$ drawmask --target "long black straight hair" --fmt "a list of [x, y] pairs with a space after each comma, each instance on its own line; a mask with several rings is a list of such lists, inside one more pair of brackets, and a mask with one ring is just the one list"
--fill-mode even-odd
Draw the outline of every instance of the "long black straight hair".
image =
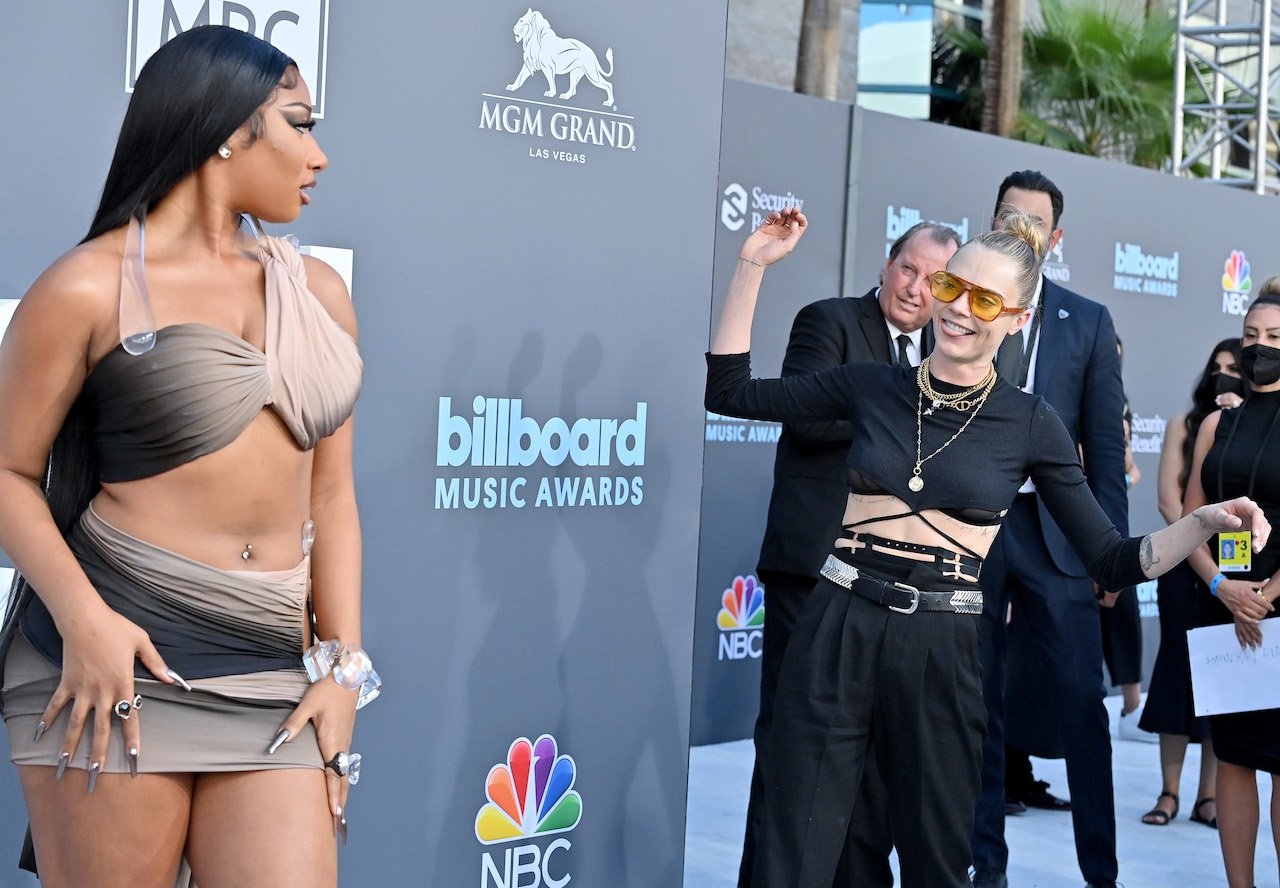
[[1233, 363], [1240, 360], [1241, 340], [1238, 336], [1222, 340], [1215, 345], [1197, 381], [1192, 397], [1193, 405], [1185, 418], [1187, 434], [1184, 440], [1182, 450], [1182, 467], [1178, 477], [1179, 486], [1184, 492], [1190, 473], [1195, 443], [1201, 424], [1212, 413], [1219, 409], [1216, 403], [1216, 378], [1218, 371], [1216, 359], [1219, 353], [1230, 353]]
[[131, 216], [143, 214], [165, 197], [179, 182], [211, 157], [247, 121], [251, 140], [259, 136], [261, 121], [259, 110], [282, 81], [294, 60], [269, 43], [230, 26], [207, 25], [193, 28], [174, 37], [155, 52], [141, 70], [121, 128], [99, 205], [84, 241], [126, 224]]
[[[260, 108], [282, 82], [287, 83], [293, 60], [267, 42], [228, 26], [200, 26], [177, 35], [154, 53], [141, 71], [125, 116], [99, 204], [85, 241], [126, 224], [132, 215], [142, 217], [248, 122], [250, 142], [261, 132]], [[53, 445], [45, 486], [49, 507], [60, 530], [67, 534], [99, 489], [97, 463], [89, 435], [91, 424], [88, 407], [79, 397], [71, 408]]]

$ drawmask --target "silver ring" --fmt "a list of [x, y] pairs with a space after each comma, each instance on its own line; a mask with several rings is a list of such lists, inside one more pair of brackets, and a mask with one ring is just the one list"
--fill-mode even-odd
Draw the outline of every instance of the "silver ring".
[[133, 700], [123, 699], [117, 702], [113, 707], [113, 714], [123, 720], [128, 720], [132, 715], [135, 710], [139, 710], [142, 705], [142, 696], [136, 693]]
[[324, 763], [326, 767], [339, 776], [346, 778], [351, 786], [355, 786], [359, 782], [362, 756], [357, 753], [348, 753], [344, 751], [339, 751], [330, 760]]

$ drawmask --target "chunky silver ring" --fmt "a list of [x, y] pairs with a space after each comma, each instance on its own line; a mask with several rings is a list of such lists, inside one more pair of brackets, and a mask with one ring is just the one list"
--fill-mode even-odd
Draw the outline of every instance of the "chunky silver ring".
[[351, 786], [355, 786], [359, 782], [362, 756], [357, 753], [348, 753], [344, 751], [339, 751], [324, 765], [340, 777], [346, 777]]
[[136, 694], [132, 701], [125, 699], [118, 701], [113, 708], [113, 714], [124, 720], [128, 720], [134, 711], [140, 709], [142, 705], [142, 695]]

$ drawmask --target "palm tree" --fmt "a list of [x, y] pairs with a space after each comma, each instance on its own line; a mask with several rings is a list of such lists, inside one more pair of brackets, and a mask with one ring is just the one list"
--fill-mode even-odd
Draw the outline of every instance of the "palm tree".
[[1004, 136], [1013, 136], [1019, 115], [1020, 84], [1022, 79], [1023, 55], [1020, 50], [1023, 42], [1023, 0], [990, 0], [988, 12], [988, 33], [987, 42], [990, 48], [983, 76], [984, 92], [987, 98], [982, 115], [982, 131]]
[[[1023, 38], [1024, 75], [1021, 92], [1021, 108], [1012, 135], [1026, 141], [1150, 167], [1160, 167], [1168, 161], [1171, 145], [1175, 21], [1169, 14], [1156, 12], [1144, 17], [1130, 15], [1100, 0], [1080, 3], [1057, 0], [1041, 0], [1042, 23], [1026, 29]], [[948, 78], [967, 103], [949, 116], [963, 126], [973, 115], [975, 105], [984, 106], [984, 83], [972, 75], [987, 56], [987, 45], [980, 36], [957, 29], [948, 29], [935, 52], [937, 78]]]
[[804, 0], [797, 59], [795, 91], [828, 99], [835, 99], [837, 94], [839, 64], [841, 4], [840, 0]]

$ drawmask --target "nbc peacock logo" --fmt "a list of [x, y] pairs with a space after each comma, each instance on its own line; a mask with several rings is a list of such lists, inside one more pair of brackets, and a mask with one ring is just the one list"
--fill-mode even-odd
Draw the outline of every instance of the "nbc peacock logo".
[[730, 587], [723, 592], [717, 623], [720, 630], [718, 660], [740, 660], [748, 658], [759, 658], [762, 653], [763, 628], [765, 620], [765, 587], [752, 575], [735, 577]]
[[573, 788], [576, 777], [576, 766], [573, 757], [559, 754], [554, 736], [544, 734], [534, 743], [521, 736], [510, 745], [506, 762], [492, 766], [486, 782], [486, 795], [489, 801], [477, 813], [474, 831], [478, 840], [488, 846], [518, 839], [567, 832], [578, 826], [582, 811], [581, 796]]
[[1244, 252], [1234, 249], [1224, 263], [1224, 272], [1221, 279], [1223, 292], [1222, 313], [1243, 316], [1247, 313], [1248, 302], [1252, 287], [1250, 264]]
[[746, 577], [736, 576], [730, 588], [725, 590], [722, 597], [722, 607], [718, 615], [718, 625], [721, 631], [728, 631], [758, 627], [764, 625], [764, 586], [758, 582], [754, 576], [749, 575]]

